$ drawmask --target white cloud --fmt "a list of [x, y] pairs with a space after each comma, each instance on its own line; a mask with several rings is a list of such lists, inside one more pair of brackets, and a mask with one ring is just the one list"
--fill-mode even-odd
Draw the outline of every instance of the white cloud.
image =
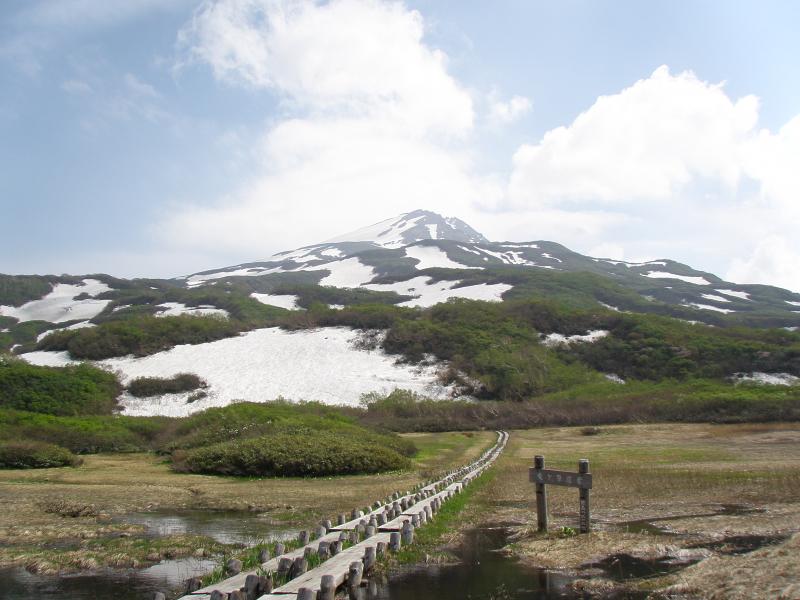
[[[759, 130], [757, 97], [729, 98], [721, 84], [706, 83], [690, 72], [672, 75], [665, 66], [617, 94], [601, 97], [569, 125], [549, 130], [538, 143], [525, 144], [514, 154], [508, 181], [495, 174], [481, 175], [473, 150], [474, 107], [469, 92], [447, 71], [447, 56], [426, 43], [423, 17], [401, 3], [372, 0], [333, 0], [325, 4], [304, 0], [220, 0], [203, 4], [179, 35], [180, 69], [193, 64], [207, 64], [218, 81], [270, 94], [281, 102], [280, 117], [266, 125], [256, 149], [260, 172], [211, 205], [191, 202], [169, 208], [156, 228], [161, 238], [177, 248], [217, 247], [249, 259], [328, 238], [338, 232], [422, 206], [463, 217], [492, 238], [515, 240], [552, 239], [580, 251], [614, 258], [652, 256], [673, 258], [706, 269], [736, 273], [798, 288], [780, 259], [769, 269], [770, 249], [746, 255], [770, 234], [784, 239], [783, 256], [798, 254], [796, 235], [800, 187], [794, 165], [800, 164], [800, 121], [792, 121], [776, 133]], [[504, 101], [491, 91], [486, 111], [488, 123], [511, 122], [530, 111], [530, 101], [517, 95]]]
[[760, 283], [779, 286], [796, 291], [800, 291], [800, 254], [795, 244], [790, 244], [787, 239], [778, 235], [771, 235], [757, 244], [749, 257], [734, 259], [726, 275], [728, 280], [738, 283]]
[[491, 94], [489, 100], [490, 101], [488, 118], [491, 123], [500, 124], [507, 124], [513, 122], [529, 113], [532, 107], [531, 101], [527, 98], [522, 96], [516, 95], [507, 101], [497, 100], [495, 94]]
[[[497, 208], [511, 214], [562, 211], [564, 220], [584, 220], [587, 211], [602, 214], [612, 209], [630, 216], [628, 224], [610, 220], [606, 229], [587, 232], [583, 239], [557, 229], [560, 241], [593, 254], [599, 249], [622, 246], [638, 255], [668, 256], [706, 269], [727, 270], [740, 281], [750, 280], [800, 289], [800, 270], [790, 261], [800, 253], [797, 232], [800, 222], [800, 115], [775, 133], [758, 128], [759, 102], [753, 95], [733, 101], [721, 86], [704, 82], [690, 72], [673, 75], [662, 66], [649, 77], [616, 94], [601, 97], [569, 125], [549, 130], [538, 143], [522, 145], [514, 155], [508, 194]], [[756, 248], [750, 256], [747, 248]]]
[[381, 2], [377, 0], [333, 0], [325, 5], [308, 0], [223, 0], [204, 4], [180, 35], [180, 46], [188, 51], [188, 59], [207, 63], [220, 80], [274, 90], [300, 107], [313, 111], [343, 111], [393, 119], [418, 132], [433, 131], [462, 136], [472, 128], [473, 110], [471, 98], [446, 71], [446, 55], [423, 44], [424, 26], [422, 16], [398, 2]]
[[672, 76], [666, 67], [660, 67], [647, 79], [641, 80], [618, 94], [601, 97], [569, 126], [549, 130], [537, 145], [522, 145], [514, 157], [509, 199], [513, 204], [545, 206], [555, 203], [592, 201], [609, 203], [667, 200], [696, 178], [713, 179], [731, 187], [736, 185], [742, 173], [741, 154], [743, 146], [754, 132], [758, 114], [758, 101], [753, 95], [732, 102], [721, 87], [702, 82], [691, 71]]
[[446, 71], [446, 55], [425, 45], [423, 17], [401, 4], [364, 0], [335, 0], [324, 5], [308, 1], [226, 0], [205, 4], [179, 35], [179, 44], [193, 61], [205, 61], [220, 81], [275, 93], [283, 102], [288, 116], [267, 126], [258, 149], [262, 172], [213, 206], [186, 205], [172, 208], [157, 227], [163, 238], [178, 246], [201, 246], [211, 240], [228, 249], [257, 255], [330, 237], [341, 227], [352, 230], [354, 214], [366, 223], [419, 207], [435, 206], [442, 210], [484, 200], [496, 203], [502, 191], [494, 180], [473, 175], [472, 158], [462, 140], [473, 130], [472, 98]]

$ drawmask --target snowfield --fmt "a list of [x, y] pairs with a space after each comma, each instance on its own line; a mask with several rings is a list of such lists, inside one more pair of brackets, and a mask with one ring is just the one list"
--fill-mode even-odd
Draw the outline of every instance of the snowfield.
[[542, 344], [549, 347], [565, 344], [578, 343], [591, 343], [608, 336], [610, 332], [606, 330], [592, 330], [584, 335], [577, 335], [567, 336], [557, 333], [552, 333], [545, 336], [542, 340]]
[[406, 220], [403, 216], [391, 218], [336, 238], [329, 239], [324, 243], [353, 242], [372, 242], [378, 245], [388, 248], [397, 248], [403, 245], [403, 239], [402, 234], [416, 225], [418, 221], [423, 220], [422, 216]]
[[324, 270], [330, 271], [330, 273], [318, 283], [323, 286], [331, 286], [341, 288], [356, 288], [373, 280], [376, 274], [373, 268], [360, 262], [358, 258], [353, 257], [342, 260], [330, 262], [324, 264], [306, 268], [307, 271]]
[[300, 310], [297, 304], [299, 297], [291, 294], [275, 294], [257, 293], [255, 292], [250, 294], [251, 297], [264, 304], [292, 310]]
[[231, 270], [217, 272], [209, 274], [197, 275], [192, 275], [186, 279], [187, 287], [196, 287], [204, 284], [209, 281], [228, 277], [239, 276], [259, 276], [268, 274], [285, 272], [283, 268], [279, 267], [270, 268], [262, 267], [253, 267], [251, 268], [239, 268]]
[[715, 291], [722, 294], [729, 296], [734, 297], [745, 300], [750, 300], [749, 293], [747, 292], [739, 291], [724, 289], [716, 289]]
[[418, 264], [414, 267], [420, 270], [431, 268], [475, 269], [480, 267], [471, 267], [451, 260], [443, 250], [435, 246], [413, 246], [405, 248], [405, 254], [410, 258], [417, 260]]
[[111, 301], [91, 298], [82, 300], [75, 300], [78, 295], [85, 294], [93, 297], [113, 289], [101, 281], [90, 279], [84, 279], [81, 284], [56, 284], [50, 292], [40, 299], [29, 302], [19, 307], [5, 306], [0, 306], [0, 315], [16, 318], [20, 322], [39, 320], [55, 323], [77, 320], [89, 320], [101, 313]]
[[682, 304], [682, 306], [704, 310], [709, 310], [726, 314], [731, 313], [736, 311], [732, 309], [726, 309], [711, 305], [690, 302]]
[[754, 372], [750, 373], [735, 373], [731, 378], [736, 382], [749, 382], [770, 385], [777, 385], [788, 386], [800, 384], [800, 377], [787, 373], [775, 373]]
[[405, 281], [388, 284], [373, 284], [362, 286], [368, 289], [376, 291], [393, 291], [401, 295], [414, 296], [414, 299], [400, 303], [399, 306], [412, 307], [429, 307], [441, 302], [445, 302], [451, 298], [460, 298], [490, 301], [502, 301], [502, 294], [514, 287], [507, 284], [483, 284], [454, 288], [460, 281], [444, 281], [434, 282], [428, 277], [421, 276]]
[[701, 297], [705, 299], [714, 301], [727, 303], [731, 302], [731, 300], [727, 298], [720, 296], [712, 294], [701, 294]]
[[[207, 397], [191, 403], [185, 403], [186, 394], [142, 399], [124, 395], [121, 400], [124, 414], [183, 416], [215, 406], [224, 406], [237, 401], [267, 401], [282, 397], [289, 400], [317, 400], [328, 404], [357, 405], [362, 394], [373, 391], [388, 392], [396, 388], [404, 388], [436, 398], [448, 397], [449, 389], [436, 384], [436, 367], [419, 368], [395, 363], [395, 358], [380, 351], [355, 350], [352, 343], [360, 332], [344, 328], [328, 328], [309, 331], [287, 332], [276, 327], [251, 331], [238, 337], [197, 345], [182, 345], [161, 353], [140, 358], [126, 357], [103, 360], [97, 364], [120, 372], [124, 384], [133, 378], [146, 376], [169, 377], [182, 372], [195, 373], [208, 382]], [[21, 357], [33, 363], [60, 366], [71, 362], [65, 353], [33, 352]]]
[[203, 305], [196, 307], [187, 307], [184, 303], [171, 302], [167, 302], [156, 306], [157, 311], [154, 317], [163, 317], [184, 315], [207, 316], [215, 315], [227, 318], [231, 315], [225, 310], [209, 305]]
[[679, 275], [667, 272], [655, 271], [651, 271], [642, 275], [646, 277], [662, 279], [666, 278], [669, 279], [676, 279], [697, 285], [710, 285], [709, 281], [702, 277], [696, 276], [689, 276]]

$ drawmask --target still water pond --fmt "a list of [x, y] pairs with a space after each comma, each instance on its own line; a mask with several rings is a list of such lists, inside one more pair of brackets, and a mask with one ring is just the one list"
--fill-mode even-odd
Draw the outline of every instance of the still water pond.
[[145, 526], [148, 535], [159, 537], [173, 535], [188, 534], [208, 536], [223, 544], [239, 544], [251, 546], [261, 542], [277, 541], [295, 537], [300, 530], [281, 527], [260, 517], [255, 513], [239, 511], [216, 511], [186, 510], [181, 511], [138, 513], [132, 513], [116, 519], [114, 521]]
[[202, 575], [214, 568], [216, 562], [209, 560], [188, 558], [176, 560], [168, 560], [146, 569], [106, 570], [86, 574], [66, 575], [59, 576], [31, 574], [22, 568], [4, 569], [0, 570], [0, 600], [149, 600], [155, 591], [166, 591], [180, 589], [187, 578]]

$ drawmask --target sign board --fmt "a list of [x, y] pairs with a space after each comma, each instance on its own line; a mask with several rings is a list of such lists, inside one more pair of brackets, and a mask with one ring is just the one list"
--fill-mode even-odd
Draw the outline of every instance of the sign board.
[[529, 481], [533, 483], [557, 485], [587, 489], [592, 489], [592, 474], [583, 474], [572, 472], [547, 469], [538, 469], [534, 467], [529, 469]]

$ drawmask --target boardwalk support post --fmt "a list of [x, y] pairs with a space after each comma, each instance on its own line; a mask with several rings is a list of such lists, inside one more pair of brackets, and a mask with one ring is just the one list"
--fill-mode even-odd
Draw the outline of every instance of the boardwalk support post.
[[[589, 497], [590, 493], [590, 488], [581, 487], [579, 490], [579, 495], [580, 533], [589, 533], [590, 529], [590, 501]], [[579, 462], [579, 475], [589, 475], [589, 459], [581, 459]]]
[[[548, 527], [547, 510], [547, 494], [545, 484], [537, 482], [536, 485], [537, 522], [538, 531], [543, 532], [547, 532]], [[544, 456], [538, 455], [534, 459], [534, 468], [543, 470], [545, 466]]]

